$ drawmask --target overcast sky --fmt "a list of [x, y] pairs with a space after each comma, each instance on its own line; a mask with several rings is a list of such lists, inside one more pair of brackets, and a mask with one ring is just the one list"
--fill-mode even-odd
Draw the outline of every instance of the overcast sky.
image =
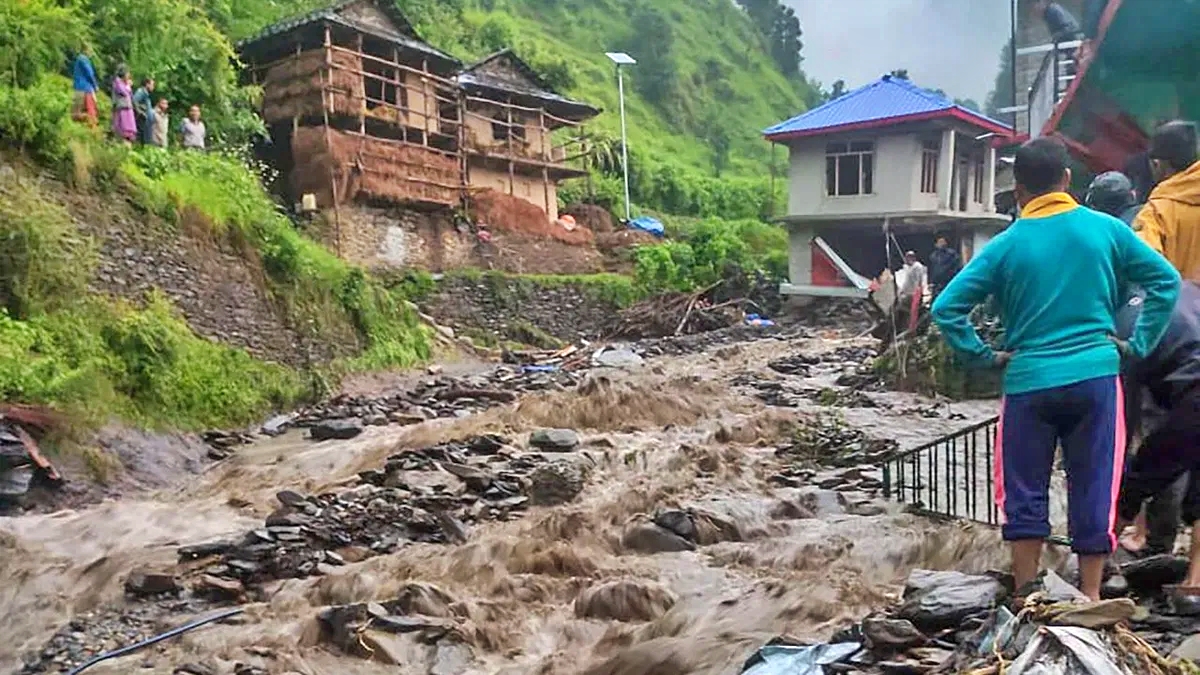
[[925, 87], [943, 89], [953, 97], [975, 99], [981, 106], [994, 81], [999, 64], [999, 55], [1009, 35], [1009, 0], [783, 0], [797, 10], [803, 32], [803, 70], [827, 88], [837, 79], [845, 80], [849, 89], [854, 89], [894, 69], [907, 68], [913, 81]]

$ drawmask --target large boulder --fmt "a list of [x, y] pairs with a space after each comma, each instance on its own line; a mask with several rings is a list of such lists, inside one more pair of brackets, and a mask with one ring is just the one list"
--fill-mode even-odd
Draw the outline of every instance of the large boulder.
[[567, 452], [573, 450], [579, 446], [580, 442], [579, 435], [572, 429], [540, 429], [532, 433], [529, 441], [530, 445], [544, 451], [553, 452]]
[[589, 473], [588, 468], [583, 462], [573, 460], [568, 458], [549, 462], [539, 466], [531, 473], [529, 494], [532, 504], [542, 506], [555, 506], [573, 501], [582, 491]]
[[347, 440], [355, 437], [362, 433], [364, 427], [359, 419], [340, 419], [336, 420], [327, 420], [316, 424], [310, 428], [310, 438], [315, 441], [334, 440]]
[[898, 613], [899, 618], [907, 619], [922, 630], [937, 630], [955, 627], [966, 618], [992, 609], [1004, 594], [1005, 590], [1001, 582], [991, 576], [981, 575], [969, 575], [952, 571], [915, 570], [910, 575], [904, 593], [904, 601]]

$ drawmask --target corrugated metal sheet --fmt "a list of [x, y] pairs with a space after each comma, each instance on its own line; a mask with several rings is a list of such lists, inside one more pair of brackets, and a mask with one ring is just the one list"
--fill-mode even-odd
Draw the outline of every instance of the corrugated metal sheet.
[[768, 137], [799, 133], [808, 133], [852, 125], [860, 125], [875, 122], [884, 122], [898, 118], [941, 113], [964, 115], [986, 127], [1006, 126], [981, 114], [966, 109], [939, 95], [921, 88], [906, 80], [885, 76], [883, 78], [805, 113], [769, 128], [762, 132]]
[[397, 29], [402, 32], [382, 31], [371, 26], [363, 25], [341, 14], [343, 10], [365, 0], [341, 0], [341, 1], [300, 16], [286, 18], [263, 29], [257, 34], [236, 43], [236, 48], [242, 50], [254, 44], [308, 24], [325, 21], [332, 22], [386, 39], [407, 47], [456, 64], [457, 59], [413, 36], [403, 33], [412, 31], [412, 27], [393, 5], [386, 3], [377, 3], [397, 25]]

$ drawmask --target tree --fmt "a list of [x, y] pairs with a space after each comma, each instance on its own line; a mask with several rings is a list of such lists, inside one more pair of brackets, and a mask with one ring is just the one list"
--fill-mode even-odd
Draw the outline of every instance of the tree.
[[1005, 46], [1001, 54], [999, 69], [992, 89], [985, 100], [985, 110], [988, 115], [999, 118], [999, 109], [1012, 105], [1014, 101], [1013, 94], [1013, 81], [1012, 44], [1011, 39]]
[[839, 79], [834, 82], [827, 96], [827, 100], [835, 100], [845, 95], [846, 93], [846, 84], [844, 80]]
[[978, 103], [972, 99], [956, 99], [953, 101], [959, 106], [975, 112], [980, 112], [983, 110]]
[[890, 72], [890, 76], [894, 78], [903, 80], [908, 81], [910, 80], [909, 74], [907, 69], [895, 69]]
[[713, 111], [707, 115], [703, 124], [703, 136], [709, 145], [712, 152], [712, 165], [715, 176], [719, 178], [728, 165], [732, 148], [732, 140], [730, 132], [720, 112]]
[[766, 44], [767, 49], [780, 72], [789, 77], [796, 77], [801, 75], [802, 28], [793, 8], [785, 6], [778, 0], [740, 0], [740, 4], [746, 12]]
[[635, 30], [626, 50], [638, 60], [634, 84], [642, 96], [662, 109], [666, 107], [675, 97], [678, 73], [673, 54], [674, 42], [674, 28], [662, 12], [649, 5], [641, 5], [635, 13], [632, 22]]

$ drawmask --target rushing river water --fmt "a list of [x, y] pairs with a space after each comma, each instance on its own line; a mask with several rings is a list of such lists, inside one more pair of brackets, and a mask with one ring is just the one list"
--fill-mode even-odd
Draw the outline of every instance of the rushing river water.
[[[462, 545], [413, 544], [317, 578], [272, 582], [265, 601], [251, 604], [238, 624], [217, 624], [88, 671], [92, 673], [171, 673], [183, 663], [206, 663], [218, 673], [233, 673], [234, 662], [258, 664], [272, 674], [477, 673], [651, 675], [735, 673], [757, 646], [778, 635], [818, 639], [892, 601], [912, 568], [982, 570], [1004, 566], [1006, 557], [994, 530], [960, 523], [939, 524], [900, 512], [848, 508], [847, 499], [813, 487], [783, 488], [769, 480], [781, 465], [772, 452], [793, 421], [817, 408], [769, 408], [731, 381], [748, 375], [817, 386], [829, 382], [839, 364], [814, 369], [813, 377], [781, 376], [765, 368], [769, 360], [798, 350], [821, 354], [845, 342], [764, 340], [691, 355], [653, 360], [638, 372], [614, 374], [607, 386], [528, 397], [516, 405], [467, 418], [403, 427], [372, 428], [354, 440], [312, 443], [296, 432], [241, 448], [234, 457], [168, 490], [127, 496], [78, 511], [0, 520], [0, 672], [20, 671], [22, 655], [34, 653], [69, 620], [124, 603], [121, 581], [135, 565], [173, 565], [178, 545], [244, 534], [275, 508], [274, 493], [285, 488], [313, 494], [351, 483], [359, 470], [378, 467], [397, 448], [423, 446], [490, 430], [522, 440], [530, 429], [546, 426], [578, 428], [594, 470], [580, 498], [563, 506], [533, 509], [517, 520], [478, 525]], [[431, 595], [457, 624], [460, 641], [430, 645], [400, 636], [385, 646], [399, 666], [356, 658], [321, 642], [316, 615], [328, 605], [385, 600], [414, 590]], [[847, 424], [910, 447], [995, 414], [991, 402], [942, 405], [936, 417], [904, 412], [931, 402], [905, 393], [870, 394], [885, 407], [843, 410]], [[694, 551], [647, 554], [633, 551], [621, 534], [657, 508], [694, 507], [731, 526]], [[164, 618], [164, 629], [192, 617]]]

